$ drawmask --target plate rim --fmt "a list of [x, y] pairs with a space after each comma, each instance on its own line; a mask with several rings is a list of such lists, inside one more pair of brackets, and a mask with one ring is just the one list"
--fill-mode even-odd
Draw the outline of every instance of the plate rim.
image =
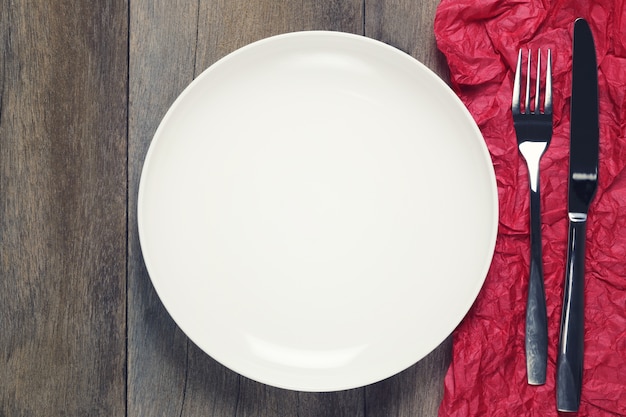
[[[486, 280], [495, 252], [499, 220], [499, 198], [495, 170], [488, 147], [477, 124], [465, 105], [449, 86], [432, 70], [417, 59], [397, 48], [381, 41], [361, 35], [337, 31], [310, 30], [284, 33], [267, 37], [248, 44], [233, 51], [214, 62], [186, 86], [167, 109], [150, 141], [142, 166], [137, 194], [137, 227], [140, 251], [148, 275], [161, 303], [176, 324], [191, 341], [198, 345], [203, 352], [224, 366], [239, 374], [270, 386], [297, 391], [314, 392], [326, 392], [346, 390], [365, 386], [395, 375], [422, 360], [449, 337], [467, 314], [476, 300]], [[396, 54], [399, 59], [403, 59], [423, 72], [433, 82], [439, 85], [438, 92], [447, 94], [452, 101], [457, 103], [456, 110], [462, 112], [472, 130], [472, 135], [481, 149], [485, 162], [489, 169], [489, 186], [492, 202], [491, 206], [492, 214], [489, 255], [485, 259], [481, 279], [477, 281], [474, 293], [466, 299], [471, 301], [462, 309], [464, 312], [448, 335], [439, 340], [434, 348], [411, 363], [389, 372], [386, 376], [373, 378], [362, 383], [338, 384], [323, 386], [308, 386], [279, 382], [257, 375], [251, 375], [242, 367], [217, 357], [210, 353], [185, 330], [184, 325], [176, 320], [165, 302], [158, 285], [155, 281], [152, 263], [145, 251], [144, 197], [147, 179], [151, 164], [152, 155], [156, 150], [163, 131], [178, 107], [203, 79], [209, 77], [216, 68], [226, 65], [237, 56], [248, 51], [285, 38], [309, 38], [314, 37], [345, 38], [376, 48], [383, 48]]]

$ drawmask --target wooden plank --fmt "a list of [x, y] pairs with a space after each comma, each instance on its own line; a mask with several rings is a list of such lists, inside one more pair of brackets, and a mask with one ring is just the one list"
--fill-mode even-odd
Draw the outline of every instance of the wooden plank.
[[[365, 388], [359, 388], [346, 391], [323, 393], [299, 393], [298, 398], [298, 417], [305, 417], [331, 416], [335, 417], [363, 417], [372, 416], [365, 407], [366, 403], [365, 398], [366, 392]], [[381, 399], [371, 399], [378, 402]]]
[[[136, 239], [131, 235], [129, 302], [129, 415], [168, 415], [179, 409], [180, 415], [243, 416], [311, 415], [340, 416], [435, 415], [442, 391], [442, 379], [449, 360], [449, 341], [415, 366], [397, 376], [363, 389], [324, 394], [298, 393], [271, 388], [238, 376], [210, 359], [182, 335], [164, 311], [153, 293], [141, 261]], [[152, 3], [152, 8], [135, 2], [136, 9], [131, 14], [131, 72], [131, 225], [134, 214], [132, 200], [139, 173], [138, 169], [152, 134], [167, 107], [191, 79], [224, 55], [248, 43], [275, 34], [294, 30], [323, 29], [361, 33], [361, 5], [317, 2], [296, 5], [291, 2], [257, 2], [253, 4], [241, 1], [221, 2], [201, 2], [197, 10], [180, 2], [175, 7], [165, 3]], [[410, 53], [445, 76], [445, 64], [440, 55], [435, 52], [432, 31], [433, 4], [396, 4], [368, 2], [365, 10], [366, 34], [391, 44]], [[159, 91], [151, 92], [140, 85], [143, 79], [160, 85]], [[137, 69], [133, 65], [135, 43], [142, 56], [137, 56]], [[194, 11], [197, 13], [197, 25], [192, 25]], [[154, 13], [146, 21], [141, 13]], [[338, 12], [338, 7], [349, 7]]]
[[[435, 12], [438, 2], [432, 1], [394, 0], [368, 0], [365, 4], [365, 35], [382, 41], [408, 53], [423, 63], [445, 80], [449, 76], [444, 56], [437, 50], [433, 28]], [[443, 394], [443, 381], [451, 356], [451, 338], [448, 338], [432, 353], [415, 365], [398, 375], [367, 388], [366, 407], [370, 416], [436, 416]]]
[[437, 48], [433, 29], [435, 12], [439, 1], [389, 0], [367, 0], [365, 4], [365, 36], [380, 40], [408, 53], [433, 70], [446, 81], [448, 75], [448, 68], [444, 58]]
[[127, 3], [123, 0], [102, 2], [54, 0], [33, 3], [3, 0], [0, 4], [0, 325], [0, 416], [119, 416], [125, 414], [125, 377], [126, 145]]
[[381, 416], [398, 417], [427, 416], [436, 417], [443, 394], [443, 379], [449, 363], [451, 352], [449, 339], [430, 354], [415, 365], [393, 377], [373, 385], [366, 387], [366, 407], [368, 416]]
[[178, 415], [183, 416], [278, 416], [361, 415], [357, 413], [342, 413], [336, 410], [352, 410], [363, 405], [362, 390], [358, 393], [339, 393], [331, 395], [336, 409], [330, 414], [327, 401], [314, 399], [316, 394], [305, 394], [301, 402], [299, 393], [269, 387], [241, 377], [212, 360], [185, 337], [168, 316], [153, 290], [143, 264], [136, 234], [136, 196], [142, 162], [150, 140], [160, 120], [173, 100], [192, 79], [218, 59], [246, 44], [271, 35], [290, 31], [316, 29], [362, 33], [362, 4], [360, 0], [341, 2], [326, 0], [285, 1], [263, 0], [252, 2], [241, 0], [228, 1], [210, 0], [195, 1], [139, 0], [131, 2], [129, 156], [129, 317], [128, 416]]
[[221, 57], [249, 43], [274, 35], [289, 32], [308, 30], [329, 30], [363, 34], [362, 0], [337, 1], [329, 0], [278, 1], [264, 0], [251, 2], [243, 0], [221, 1], [202, 1], [199, 16], [197, 58], [197, 70], [196, 75]]
[[137, 192], [143, 160], [153, 134], [160, 120], [176, 97], [193, 78], [198, 0], [147, 0], [130, 2], [129, 67], [129, 104], [128, 147], [129, 169], [128, 302], [128, 323], [127, 416], [180, 416], [184, 403], [188, 361], [187, 357], [189, 342], [171, 319], [160, 302], [150, 282], [142, 260], [137, 233]]

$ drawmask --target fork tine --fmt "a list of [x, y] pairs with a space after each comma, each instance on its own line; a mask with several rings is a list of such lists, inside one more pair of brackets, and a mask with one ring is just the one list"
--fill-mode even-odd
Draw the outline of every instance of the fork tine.
[[547, 62], [546, 77], [545, 88], [544, 111], [545, 114], [552, 114], [552, 62], [551, 51], [552, 50], [548, 49]]
[[541, 70], [541, 48], [538, 49], [537, 66], [536, 80], [535, 89], [535, 97], [533, 113], [538, 115], [540, 112], [540, 84], [541, 76], [540, 78]]
[[514, 79], [513, 91], [512, 102], [512, 113], [515, 115], [520, 114], [520, 109], [521, 79], [521, 75], [522, 53], [522, 49], [520, 49], [518, 54], [518, 58], [516, 68]]
[[527, 71], [526, 78], [526, 91], [524, 107], [524, 112], [522, 113], [529, 114], [530, 114], [530, 100], [531, 78], [531, 51], [529, 48], [528, 53]]

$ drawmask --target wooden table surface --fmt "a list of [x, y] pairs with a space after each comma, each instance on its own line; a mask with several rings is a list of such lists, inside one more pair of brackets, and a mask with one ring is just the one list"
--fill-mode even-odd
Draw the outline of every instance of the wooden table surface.
[[137, 235], [137, 190], [144, 156], [160, 119], [184, 87], [216, 60], [247, 43], [275, 34], [311, 29], [351, 32], [384, 41], [416, 57], [445, 78], [446, 64], [436, 49], [432, 28], [438, 0], [0, 0], [0, 416], [302, 416], [435, 416], [443, 392], [443, 378], [450, 358], [450, 339], [422, 361], [397, 376], [363, 388], [333, 393], [302, 393], [269, 387], [233, 373], [200, 351], [176, 326], [155, 294], [144, 265]]

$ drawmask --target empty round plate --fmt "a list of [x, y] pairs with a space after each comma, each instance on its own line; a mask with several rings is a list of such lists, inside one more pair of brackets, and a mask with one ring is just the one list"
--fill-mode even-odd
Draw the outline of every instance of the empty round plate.
[[495, 177], [490, 157], [477, 126], [459, 99], [434, 73], [405, 53], [367, 37], [335, 32], [299, 32], [272, 37], [243, 47], [214, 64], [189, 85], [168, 111], [154, 136], [143, 167], [138, 200], [139, 237], [146, 265], [156, 291], [171, 316], [190, 339], [215, 360], [246, 377], [277, 387], [306, 391], [333, 391], [367, 385], [398, 373], [427, 355], [453, 331], [475, 300], [487, 273], [495, 245], [498, 211]]

